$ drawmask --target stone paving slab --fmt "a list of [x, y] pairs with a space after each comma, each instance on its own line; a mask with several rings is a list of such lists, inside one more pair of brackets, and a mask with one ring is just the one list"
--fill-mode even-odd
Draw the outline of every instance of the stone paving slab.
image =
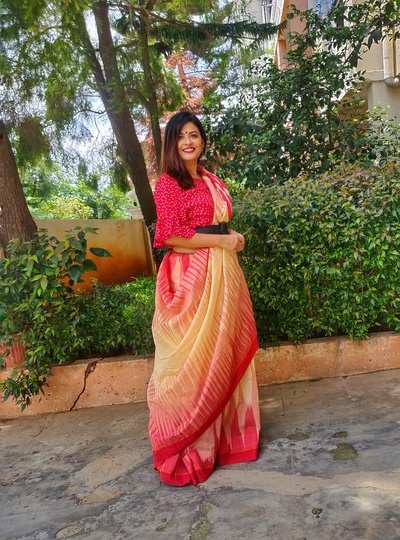
[[0, 540], [86, 539], [91, 540], [259, 540], [400, 540], [400, 369], [372, 374], [271, 386], [260, 390], [264, 442], [258, 462], [219, 468], [206, 483], [196, 487], [175, 488], [161, 485], [152, 467], [150, 446], [147, 436], [147, 409], [145, 404], [119, 405], [0, 421]]

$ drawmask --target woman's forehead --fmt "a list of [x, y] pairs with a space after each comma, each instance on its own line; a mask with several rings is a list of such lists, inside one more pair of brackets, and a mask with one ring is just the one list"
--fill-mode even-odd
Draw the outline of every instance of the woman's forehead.
[[199, 130], [197, 126], [192, 122], [188, 122], [182, 127], [180, 133], [183, 134], [194, 132], [199, 133]]

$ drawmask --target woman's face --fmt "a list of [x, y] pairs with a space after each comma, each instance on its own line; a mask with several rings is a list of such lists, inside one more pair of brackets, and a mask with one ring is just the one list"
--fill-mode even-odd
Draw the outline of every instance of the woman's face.
[[177, 142], [179, 156], [184, 162], [188, 162], [197, 161], [201, 155], [204, 147], [204, 143], [201, 136], [200, 132], [197, 126], [192, 122], [187, 122], [183, 127], [178, 137], [178, 144]]

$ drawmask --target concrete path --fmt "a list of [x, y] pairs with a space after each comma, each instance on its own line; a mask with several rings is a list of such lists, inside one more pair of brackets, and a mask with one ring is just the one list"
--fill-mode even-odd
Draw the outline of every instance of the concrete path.
[[111, 406], [0, 422], [0, 540], [86, 539], [91, 540], [235, 540], [271, 539], [276, 540], [400, 540], [400, 369], [373, 374], [262, 388], [261, 395], [263, 430], [263, 447], [258, 462], [218, 469], [206, 483], [196, 487], [176, 488], [160, 485], [156, 473], [152, 470], [150, 448], [147, 436], [147, 412], [145, 404]]

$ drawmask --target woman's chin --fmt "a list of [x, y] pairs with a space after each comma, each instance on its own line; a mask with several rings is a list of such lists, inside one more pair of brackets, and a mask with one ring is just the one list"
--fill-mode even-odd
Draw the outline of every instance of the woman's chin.
[[180, 154], [180, 158], [185, 162], [193, 162], [198, 160], [200, 156], [195, 154], [190, 155], [184, 154]]

